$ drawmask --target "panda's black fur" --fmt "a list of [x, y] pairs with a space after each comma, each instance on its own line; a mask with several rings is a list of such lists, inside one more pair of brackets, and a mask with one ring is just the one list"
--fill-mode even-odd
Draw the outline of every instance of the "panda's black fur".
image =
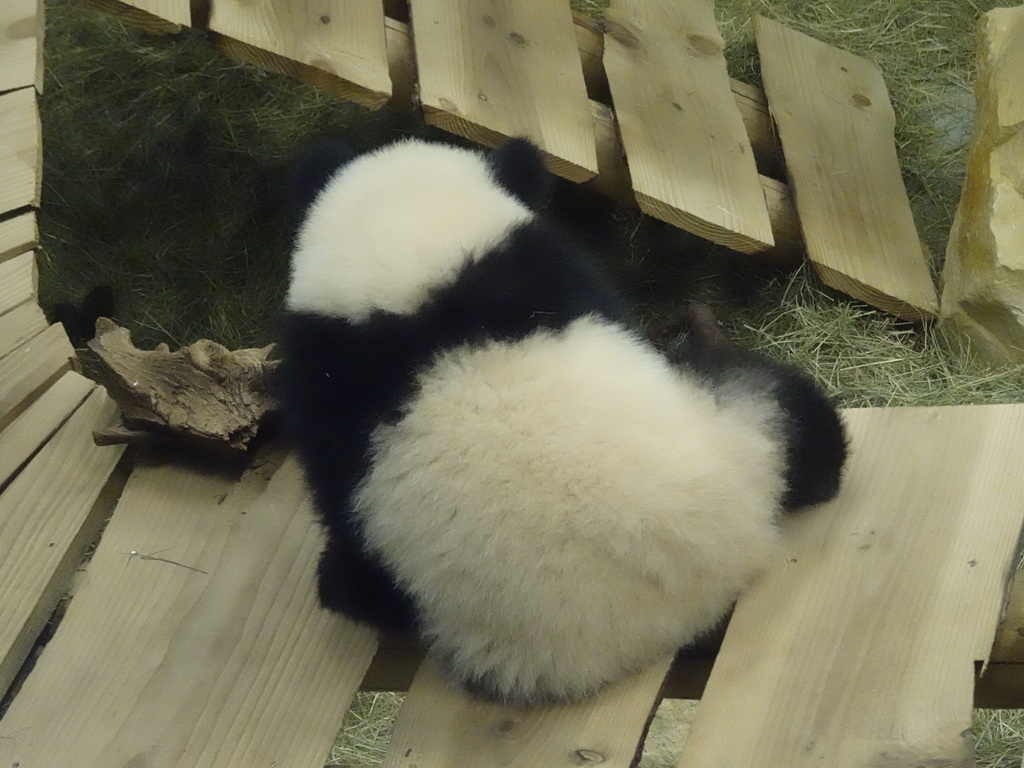
[[[486, 698], [520, 704], [579, 698], [692, 640], [721, 617], [744, 584], [774, 552], [774, 521], [779, 509], [827, 500], [836, 493], [847, 448], [837, 412], [807, 377], [730, 345], [695, 309], [693, 334], [674, 369], [623, 325], [623, 304], [577, 247], [536, 213], [551, 183], [536, 147], [515, 139], [489, 155], [467, 158], [465, 150], [402, 141], [362, 160], [399, 175], [398, 160], [451, 152], [452, 162], [480, 166], [481, 197], [496, 196], [499, 211], [512, 211], [508, 225], [473, 254], [452, 252], [453, 268], [420, 296], [404, 285], [396, 310], [375, 305], [372, 290], [390, 301], [389, 286], [354, 293], [336, 306], [324, 282], [299, 273], [314, 246], [330, 253], [331, 238], [313, 238], [332, 226], [331, 186], [346, 175], [351, 154], [328, 143], [306, 158], [293, 181], [296, 197], [309, 207], [293, 258], [293, 282], [283, 323], [280, 398], [328, 539], [317, 569], [322, 605], [385, 630], [416, 630], [457, 681]], [[723, 540], [723, 557], [736, 557], [735, 575], [727, 562], [696, 564], [697, 573], [722, 569], [721, 586], [712, 577], [693, 600], [700, 608], [690, 620], [658, 615], [645, 635], [641, 605], [673, 605], [689, 586], [651, 587], [648, 580], [674, 582], [660, 561], [690, 552], [711, 533], [672, 523], [659, 505], [645, 518], [643, 493], [622, 507], [623, 536], [614, 533], [615, 511], [600, 514], [578, 534], [550, 544], [568, 550], [564, 560], [596, 574], [560, 573], [560, 560], [545, 549], [546, 533], [516, 543], [520, 527], [528, 537], [545, 525], [573, 525], [572, 504], [587, 494], [586, 486], [562, 489], [558, 464], [595, 462], [594, 483], [614, 481], [615, 456], [582, 442], [569, 451], [544, 453], [544, 425], [520, 404], [505, 421], [500, 398], [519, 403], [538, 382], [523, 380], [502, 391], [501, 367], [506, 359], [533, 365], [552, 380], [549, 417], [577, 409], [580, 434], [592, 430], [601, 440], [604, 402], [589, 403], [588, 376], [562, 379], [557, 361], [581, 351], [596, 398], [629, 389], [616, 371], [642, 386], [650, 378], [652, 405], [679, 380], [679, 423], [685, 424], [692, 399], [697, 423], [725, 414], [723, 446], [744, 445], [763, 459], [747, 477], [724, 476], [699, 491], [713, 499], [733, 493], [728, 484], [764, 482], [764, 488], [734, 492], [759, 511], [749, 525], [731, 502], [722, 502], [737, 535], [757, 544], [748, 564]], [[577, 599], [568, 589], [576, 576], [582, 577], [579, 636], [569, 654], [557, 611], [543, 607]], [[614, 636], [615, 647], [587, 648], [589, 615]], [[618, 541], [646, 540], [639, 524], [666, 529], [648, 555]], [[553, 570], [548, 581], [519, 583], [534, 577], [513, 566], [517, 557]], [[462, 415], [481, 450], [457, 461]], [[456, 518], [481, 546], [444, 549], [461, 535]], [[632, 410], [644, 407], [646, 395], [638, 393], [636, 405], [623, 404], [624, 444]], [[538, 443], [537, 457], [513, 439], [519, 428]], [[418, 540], [431, 555], [406, 569]], [[531, 505], [531, 483], [554, 505]], [[500, 494], [475, 476], [496, 473]], [[742, 466], [745, 457], [724, 455], [722, 466]], [[485, 444], [495, 422], [499, 431], [494, 452]], [[675, 449], [687, 456], [687, 436], [680, 431]], [[428, 194], [445, 196], [445, 177]], [[654, 479], [671, 487], [672, 478], [662, 470]], [[394, 227], [403, 227], [403, 209], [395, 209]], [[432, 412], [449, 414], [431, 428]], [[611, 424], [616, 417], [616, 402], [607, 402]], [[572, 442], [572, 429], [551, 437]], [[622, 460], [644, 456], [642, 444]], [[387, 232], [374, 234], [373, 243], [387, 242]], [[395, 543], [412, 535], [412, 550]], [[538, 626], [527, 626], [533, 603]], [[583, 387], [578, 398], [564, 382]], [[493, 518], [493, 543], [484, 529]], [[685, 482], [708, 484], [702, 474]]]

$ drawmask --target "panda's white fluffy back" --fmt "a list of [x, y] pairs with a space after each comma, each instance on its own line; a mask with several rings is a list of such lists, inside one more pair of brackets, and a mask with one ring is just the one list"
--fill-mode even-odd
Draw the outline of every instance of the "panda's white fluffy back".
[[411, 140], [394, 144], [355, 159], [328, 183], [312, 205], [298, 234], [292, 260], [292, 275], [286, 302], [288, 309], [363, 321], [375, 310], [410, 315], [422, 305], [430, 290], [448, 284], [467, 261], [478, 259], [513, 227], [534, 217], [532, 212], [494, 181], [486, 157], [475, 151]]
[[675, 650], [714, 625], [748, 581], [768, 563], [777, 539], [775, 516], [783, 488], [781, 447], [770, 435], [777, 412], [767, 399], [735, 403], [725, 410], [712, 395], [620, 327], [586, 316], [559, 332], [542, 332], [515, 343], [494, 342], [450, 350], [419, 377], [419, 390], [398, 423], [377, 428], [372, 469], [355, 495], [355, 509], [368, 541], [420, 603], [423, 633], [463, 679], [484, 679], [514, 699], [543, 698], [547, 693], [585, 695], [609, 679]]

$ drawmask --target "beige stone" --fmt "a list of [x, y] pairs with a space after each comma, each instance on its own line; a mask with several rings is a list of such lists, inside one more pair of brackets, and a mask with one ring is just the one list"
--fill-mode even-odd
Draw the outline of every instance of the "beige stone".
[[978, 78], [976, 87], [977, 115], [969, 156], [966, 180], [947, 249], [941, 310], [943, 325], [981, 357], [991, 363], [1024, 362], [1024, 6], [992, 10], [981, 18]]

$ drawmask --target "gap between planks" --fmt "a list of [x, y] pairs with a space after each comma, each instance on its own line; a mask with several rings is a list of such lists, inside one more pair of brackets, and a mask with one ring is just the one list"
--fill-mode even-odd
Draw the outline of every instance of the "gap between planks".
[[[73, 415], [0, 496], [0, 528], [5, 533], [0, 540], [0, 692], [6, 691], [61, 596], [109, 510], [94, 505], [122, 453], [122, 448], [106, 449], [92, 445], [91, 431], [106, 426], [116, 417], [117, 408], [103, 390], [94, 390], [81, 407], [82, 392], [75, 392], [72, 399]], [[11, 459], [8, 431], [3, 432], [5, 472], [17, 457]]]
[[0, 764], [61, 765], [96, 768], [130, 764], [188, 768], [239, 765], [322, 766], [376, 646], [375, 633], [318, 607], [313, 572], [322, 543], [297, 462], [272, 449], [257, 456], [240, 482], [226, 465], [211, 465], [209, 456], [172, 449], [149, 452], [138, 462], [63, 621], [2, 722], [13, 738], [0, 741]]

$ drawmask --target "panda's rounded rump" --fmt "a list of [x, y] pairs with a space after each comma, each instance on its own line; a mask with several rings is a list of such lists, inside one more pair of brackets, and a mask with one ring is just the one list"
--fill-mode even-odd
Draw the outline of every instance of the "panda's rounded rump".
[[[457, 636], [469, 628], [489, 638], [487, 660], [464, 658], [466, 676], [521, 668], [516, 685], [555, 673], [540, 667], [542, 657], [560, 665], [575, 654], [594, 659], [585, 679], [558, 683], [582, 691], [607, 676], [679, 646], [711, 626], [770, 555], [776, 541], [774, 519], [782, 490], [780, 446], [756, 428], [722, 419], [713, 395], [666, 363], [637, 338], [613, 324], [587, 316], [558, 331], [543, 331], [516, 343], [497, 342], [447, 351], [419, 378], [419, 389], [401, 420], [376, 430], [371, 468], [354, 500], [367, 540], [420, 602], [426, 633], [442, 645], [464, 648]], [[549, 654], [529, 654], [538, 641], [550, 645]]]
[[292, 276], [287, 302], [289, 308], [361, 321], [376, 310], [409, 315], [421, 307], [431, 291], [450, 282], [467, 262], [476, 260], [501, 241], [513, 227], [531, 220], [535, 214], [496, 181], [486, 156], [477, 151], [416, 140], [404, 140], [359, 157], [339, 169], [316, 198], [300, 228], [292, 258]]

